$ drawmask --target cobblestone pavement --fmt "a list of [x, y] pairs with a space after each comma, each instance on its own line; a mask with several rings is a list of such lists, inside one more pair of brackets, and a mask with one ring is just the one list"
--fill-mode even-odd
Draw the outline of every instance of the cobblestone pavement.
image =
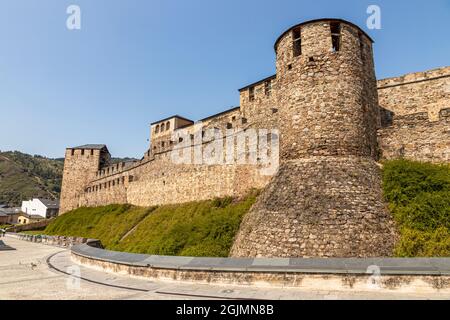
[[[4, 244], [16, 250], [0, 251], [0, 299], [30, 299], [34, 300], [45, 299], [297, 299], [301, 300], [320, 299], [441, 299], [450, 298], [436, 294], [432, 296], [423, 296], [401, 293], [354, 292], [320, 291], [314, 292], [303, 290], [299, 288], [265, 288], [238, 286], [201, 285], [172, 282], [152, 281], [99, 271], [74, 264], [70, 259], [70, 252], [65, 249], [8, 238], [2, 238]], [[77, 278], [78, 273], [82, 279]]]

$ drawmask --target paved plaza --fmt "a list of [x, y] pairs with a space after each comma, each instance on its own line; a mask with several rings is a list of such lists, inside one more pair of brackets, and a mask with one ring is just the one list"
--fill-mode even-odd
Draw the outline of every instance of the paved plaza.
[[450, 298], [437, 293], [423, 296], [398, 292], [387, 293], [367, 292], [311, 291], [300, 288], [265, 288], [238, 286], [210, 285], [157, 281], [153, 281], [99, 271], [81, 266], [73, 263], [70, 258], [70, 251], [66, 249], [28, 242], [7, 237], [1, 238], [0, 249], [0, 299], [29, 299], [33, 300], [50, 299], [176, 299], [294, 299], [298, 300], [323, 299], [446, 299]]

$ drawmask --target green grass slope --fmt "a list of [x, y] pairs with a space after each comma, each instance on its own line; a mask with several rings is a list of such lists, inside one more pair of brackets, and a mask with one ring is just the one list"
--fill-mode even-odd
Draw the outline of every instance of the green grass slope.
[[50, 235], [76, 236], [100, 239], [105, 248], [118, 251], [163, 255], [205, 256], [214, 257], [227, 257], [242, 219], [256, 200], [257, 192], [253, 192], [243, 199], [237, 200], [226, 198], [148, 208], [136, 207], [128, 205], [111, 205], [103, 207], [89, 208], [80, 208], [60, 216], [48, 226], [43, 233]]
[[396, 160], [385, 162], [383, 172], [383, 187], [385, 198], [389, 203], [390, 209], [400, 229], [401, 238], [395, 250], [396, 255], [402, 257], [417, 257], [450, 256], [450, 166], [416, 162], [404, 160]]
[[47, 226], [43, 233], [50, 235], [58, 235], [82, 237], [100, 239], [102, 243], [106, 248], [110, 248], [118, 243], [122, 237], [151, 212], [156, 208], [147, 208], [135, 207], [128, 205], [110, 205], [108, 206], [89, 208], [83, 207], [67, 213], [57, 218]]

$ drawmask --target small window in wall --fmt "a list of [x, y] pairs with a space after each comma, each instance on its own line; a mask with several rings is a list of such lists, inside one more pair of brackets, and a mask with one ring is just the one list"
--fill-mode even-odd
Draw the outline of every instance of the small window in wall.
[[255, 89], [254, 87], [250, 87], [249, 90], [249, 101], [254, 101], [255, 99]]
[[194, 140], [194, 134], [190, 134], [190, 139], [193, 140]]
[[236, 120], [236, 116], [232, 116], [231, 120], [232, 118], [232, 121], [234, 121]]
[[271, 109], [273, 114], [278, 112], [278, 109], [277, 108], [273, 108]]
[[293, 45], [293, 56], [296, 57], [301, 55], [302, 54], [301, 39], [301, 28], [296, 28], [292, 31]]
[[340, 23], [336, 22], [332, 22], [330, 23], [330, 27], [332, 42], [332, 48], [334, 52], [338, 52], [340, 49], [341, 30], [341, 26]]
[[244, 118], [241, 119], [242, 124], [246, 124], [248, 121], [247, 122], [247, 118], [244, 117]]
[[163, 122], [161, 125], [161, 132], [165, 131], [165, 125]]
[[85, 154], [85, 150], [83, 148], [81, 151], [81, 155], [84, 155]]
[[182, 137], [178, 137], [180, 138], [178, 139], [180, 143], [183, 142], [183, 138]]
[[92, 155], [94, 155], [94, 150], [92, 148], [90, 151], [91, 156]]
[[266, 96], [270, 96], [272, 91], [272, 81], [268, 80], [270, 81], [266, 81], [264, 85], [265, 90], [265, 94]]
[[158, 124], [155, 129], [155, 133], [159, 133], [160, 128]]
[[76, 150], [72, 149], [71, 150], [71, 155], [74, 156], [74, 151]]
[[165, 142], [163, 140], [161, 143], [161, 147], [164, 147], [165, 146]]
[[364, 45], [364, 41], [363, 36], [361, 32], [359, 32], [359, 38], [360, 50], [361, 60], [364, 64], [365, 60], [364, 49], [365, 49]]
[[170, 124], [169, 120], [166, 124], [166, 130], [169, 130], [170, 128]]
[[228, 129], [232, 129], [233, 127], [232, 123], [227, 123], [226, 128]]

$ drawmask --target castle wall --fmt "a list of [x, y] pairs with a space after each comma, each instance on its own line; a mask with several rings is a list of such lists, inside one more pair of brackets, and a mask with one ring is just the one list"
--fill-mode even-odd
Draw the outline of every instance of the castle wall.
[[450, 162], [450, 108], [440, 110], [438, 117], [439, 121], [430, 121], [428, 112], [424, 112], [399, 116], [394, 116], [392, 124], [388, 127], [379, 130], [378, 132], [381, 155], [383, 159], [389, 159], [404, 158], [412, 160], [430, 162]]
[[[187, 146], [181, 145], [178, 151], [173, 151], [176, 144], [172, 145], [169, 149], [151, 155], [138, 162], [125, 165], [120, 164], [103, 168], [96, 173], [96, 178], [87, 185], [84, 193], [79, 200], [78, 206], [95, 206], [116, 203], [127, 203], [140, 206], [149, 206], [211, 199], [215, 197], [234, 196], [239, 197], [244, 195], [254, 188], [260, 189], [266, 186], [272, 176], [263, 170], [268, 166], [250, 162], [251, 150], [257, 145], [248, 140], [243, 150], [238, 149], [238, 141], [237, 136], [244, 133], [243, 129], [235, 128], [230, 135], [234, 139], [232, 151], [233, 157], [233, 163], [211, 164], [204, 163], [196, 164], [193, 157], [195, 152], [195, 141], [190, 141]], [[185, 163], [178, 163], [172, 157], [172, 152], [188, 152], [193, 162]], [[222, 120], [205, 122], [205, 129], [210, 128], [222, 127], [221, 123], [228, 120], [230, 116], [235, 117], [231, 114], [223, 115]], [[213, 149], [212, 142], [203, 142], [199, 147], [204, 154]], [[223, 145], [222, 158], [225, 162], [228, 151], [226, 147], [226, 135], [219, 143]], [[189, 137], [191, 130], [187, 128], [186, 132]], [[244, 163], [238, 162], [241, 156]]]
[[427, 112], [431, 121], [438, 121], [440, 109], [449, 108], [450, 94], [450, 67], [441, 68], [422, 72], [408, 74], [401, 77], [391, 78], [385, 79], [378, 81], [378, 88], [379, 104], [381, 108], [389, 110], [393, 114], [398, 116], [423, 112]]
[[[293, 28], [284, 33], [275, 44], [277, 74], [240, 89], [240, 106], [204, 119], [198, 123], [176, 116], [151, 124], [150, 146], [141, 161], [109, 165], [105, 151], [67, 150], [61, 198], [61, 213], [80, 206], [96, 206], [117, 203], [147, 206], [188, 202], [227, 196], [241, 197], [253, 188], [265, 189], [255, 205], [244, 219], [232, 250], [232, 256], [299, 257], [349, 257], [390, 256], [396, 237], [395, 226], [382, 200], [380, 167], [376, 162], [381, 159], [405, 158], [423, 161], [450, 162], [450, 67], [376, 81], [371, 40], [358, 26], [341, 20], [317, 20], [299, 25], [302, 52], [293, 54], [298, 49]], [[267, 171], [261, 160], [263, 156], [254, 150], [256, 142], [248, 140], [249, 146], [238, 148], [238, 137], [252, 133], [255, 128], [271, 139], [280, 138], [280, 167], [278, 171]], [[198, 151], [220, 157], [224, 162], [210, 164], [198, 157]], [[210, 141], [210, 128], [220, 133], [223, 150], [215, 149], [217, 141]], [[172, 156], [174, 151], [190, 155], [191, 162], [178, 163]], [[233, 137], [231, 163], [226, 143], [228, 137]], [[337, 22], [341, 29], [332, 31]]]

